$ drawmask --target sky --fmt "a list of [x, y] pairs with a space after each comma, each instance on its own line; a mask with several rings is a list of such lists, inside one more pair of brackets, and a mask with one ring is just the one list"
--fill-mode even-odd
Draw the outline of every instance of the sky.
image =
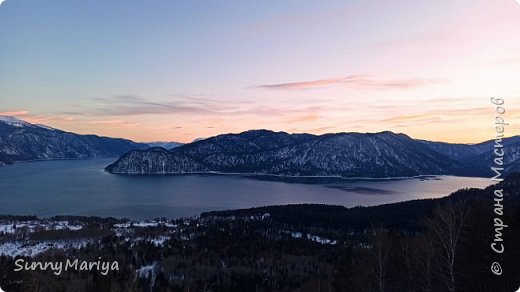
[[189, 142], [198, 138], [262, 128], [293, 133], [374, 132], [389, 130], [428, 140], [464, 143], [474, 143], [494, 138], [494, 107], [489, 98], [498, 97], [505, 99], [506, 136], [520, 135], [520, 4], [513, 0], [417, 0], [266, 1], [58, 0], [7, 0], [0, 4], [0, 115], [12, 115], [25, 120], [79, 133], [128, 138], [137, 141], [170, 141]]

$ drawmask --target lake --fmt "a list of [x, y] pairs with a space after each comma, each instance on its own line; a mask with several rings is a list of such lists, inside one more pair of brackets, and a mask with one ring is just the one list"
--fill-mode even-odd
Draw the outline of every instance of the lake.
[[158, 217], [174, 218], [192, 216], [204, 211], [256, 207], [260, 206], [305, 203], [315, 203], [350, 206], [363, 205], [375, 205], [424, 198], [433, 198], [445, 196], [458, 189], [470, 187], [482, 188], [492, 184], [488, 178], [476, 178], [445, 176], [391, 180], [325, 179], [269, 179], [264, 176], [251, 178], [238, 175], [182, 175], [160, 176], [128, 176], [114, 175], [104, 172], [103, 168], [115, 159], [99, 159], [97, 160], [73, 160], [26, 162], [0, 168], [0, 214], [33, 215], [44, 217], [59, 215], [85, 215], [123, 217], [134, 219], [150, 219]]

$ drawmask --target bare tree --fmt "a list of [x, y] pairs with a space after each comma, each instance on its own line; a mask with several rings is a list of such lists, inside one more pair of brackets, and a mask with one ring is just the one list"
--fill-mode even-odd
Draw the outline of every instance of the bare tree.
[[429, 235], [421, 237], [418, 244], [419, 248], [419, 270], [421, 273], [421, 281], [419, 281], [419, 285], [420, 291], [431, 292], [432, 290], [433, 266], [433, 259], [435, 256], [435, 247]]
[[377, 228], [373, 229], [373, 248], [374, 262], [375, 280], [378, 292], [384, 292], [386, 288], [386, 277], [387, 265], [389, 253], [389, 239], [387, 231], [382, 227]]
[[469, 209], [466, 202], [461, 200], [455, 201], [452, 199], [442, 206], [436, 209], [432, 218], [429, 218], [425, 221], [427, 226], [433, 234], [434, 239], [440, 248], [440, 255], [439, 259], [441, 264], [441, 275], [448, 290], [448, 291], [452, 292], [456, 291], [455, 272], [455, 264], [459, 240]]
[[415, 271], [415, 266], [416, 256], [414, 248], [414, 242], [410, 242], [415, 239], [411, 236], [404, 235], [400, 240], [400, 256], [406, 269], [406, 278], [408, 289], [408, 291], [415, 291], [414, 287]]

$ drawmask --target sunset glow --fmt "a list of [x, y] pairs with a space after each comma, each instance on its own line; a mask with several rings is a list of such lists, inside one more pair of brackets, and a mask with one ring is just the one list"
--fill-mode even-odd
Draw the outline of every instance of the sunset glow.
[[26, 1], [6, 0], [0, 8], [0, 115], [12, 115], [28, 121], [74, 132], [127, 138], [138, 141], [170, 141], [189, 142], [197, 138], [261, 128], [297, 133], [364, 132], [395, 131], [417, 138], [439, 141], [472, 143], [492, 139], [494, 110], [489, 97], [505, 98], [508, 123], [507, 136], [520, 134], [520, 5], [514, 1], [459, 0], [455, 1], [331, 1], [320, 3], [313, 1], [283, 2], [266, 4], [260, 1], [190, 2], [121, 0], [117, 1]]

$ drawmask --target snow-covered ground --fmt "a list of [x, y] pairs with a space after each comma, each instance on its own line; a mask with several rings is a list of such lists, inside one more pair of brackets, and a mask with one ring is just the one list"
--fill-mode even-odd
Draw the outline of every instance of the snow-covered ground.
[[157, 263], [152, 263], [154, 264], [147, 265], [140, 268], [136, 270], [136, 273], [138, 277], [142, 278], [146, 278], [150, 275], [153, 276], [155, 271], [156, 270], [158, 266]]
[[166, 236], [159, 236], [159, 237], [148, 239], [148, 240], [156, 246], [163, 246], [166, 241], [170, 239], [170, 237]]
[[[157, 221], [137, 221], [122, 223], [114, 224], [112, 229], [118, 237], [123, 237], [125, 241], [129, 241], [133, 244], [143, 241], [150, 242], [157, 246], [162, 246], [166, 241], [171, 239], [171, 237], [165, 235], [145, 237], [134, 237], [135, 228], [144, 228], [157, 227], [162, 226], [168, 228], [177, 228], [180, 226], [178, 224], [174, 224], [169, 222]], [[175, 230], [171, 230], [166, 232], [166, 234], [175, 233]]]
[[333, 245], [336, 245], [338, 241], [325, 238], [315, 235], [309, 234], [305, 234], [301, 232], [290, 232], [292, 238], [300, 239], [304, 238], [321, 244]]
[[59, 230], [70, 230], [74, 231], [81, 230], [84, 226], [83, 224], [68, 222], [70, 221], [40, 220], [30, 221], [14, 220], [0, 220], [0, 255], [15, 257], [18, 256], [29, 256], [33, 257], [46, 251], [52, 249], [67, 249], [71, 248], [78, 249], [85, 246], [90, 240], [43, 240], [39, 241], [31, 240], [16, 240], [2, 241], [1, 235], [9, 235], [23, 233], [24, 235], [40, 231]]
[[128, 242], [128, 241], [132, 243], [132, 245], [133, 245], [138, 242], [149, 242], [153, 244], [158, 247], [163, 246], [165, 242], [171, 239], [171, 237], [167, 236], [157, 236], [155, 237], [125, 237], [124, 240]]
[[131, 222], [116, 224], [112, 225], [116, 228], [129, 228], [133, 226], [134, 227], [154, 227], [163, 226], [171, 228], [174, 228], [178, 225], [167, 222], [157, 221], [139, 221], [137, 222]]
[[36, 242], [28, 241], [12, 241], [0, 243], [0, 255], [11, 256], [9, 257], [24, 256], [28, 256], [33, 257], [46, 251], [52, 249], [79, 249], [86, 246], [89, 241], [87, 240], [64, 240], [60, 241], [40, 241]]
[[326, 239], [328, 238], [323, 238], [319, 236], [307, 234], [307, 238], [312, 241], [322, 244], [335, 245], [337, 244], [337, 242], [336, 240]]
[[12, 234], [16, 233], [16, 230], [25, 230], [31, 233], [42, 230], [66, 230], [64, 229], [73, 230], [79, 230], [83, 228], [83, 225], [79, 224], [72, 224], [68, 221], [7, 221], [3, 220], [5, 221], [0, 221], [0, 233], [8, 234]]

